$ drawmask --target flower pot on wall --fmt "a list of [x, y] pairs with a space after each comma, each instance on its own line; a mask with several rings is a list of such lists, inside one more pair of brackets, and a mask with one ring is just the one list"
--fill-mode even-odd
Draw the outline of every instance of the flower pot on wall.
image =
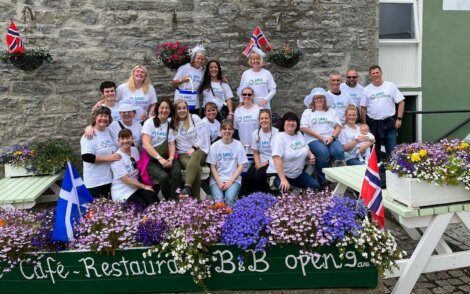
[[410, 178], [400, 177], [390, 171], [386, 171], [387, 191], [389, 196], [395, 200], [413, 208], [425, 206], [452, 203], [466, 201], [470, 201], [470, 191], [466, 190], [464, 184], [459, 184], [458, 186], [446, 185], [441, 185], [424, 182], [414, 178]]
[[283, 67], [289, 68], [294, 66], [299, 62], [301, 55], [296, 55], [294, 56], [289, 58], [281, 56], [275, 56], [271, 57], [271, 61], [278, 66]]
[[14, 67], [24, 71], [30, 71], [38, 69], [42, 65], [44, 60], [42, 58], [35, 56], [24, 55], [22, 56], [14, 56], [10, 57], [10, 61]]

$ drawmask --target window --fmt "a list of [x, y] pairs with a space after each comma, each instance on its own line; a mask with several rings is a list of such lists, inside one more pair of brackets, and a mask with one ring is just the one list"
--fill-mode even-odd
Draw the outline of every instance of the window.
[[393, 1], [381, 1], [379, 12], [379, 38], [381, 42], [388, 40], [396, 40], [417, 42], [419, 38], [418, 22], [417, 15], [417, 6], [415, 1], [404, 1], [397, 0]]

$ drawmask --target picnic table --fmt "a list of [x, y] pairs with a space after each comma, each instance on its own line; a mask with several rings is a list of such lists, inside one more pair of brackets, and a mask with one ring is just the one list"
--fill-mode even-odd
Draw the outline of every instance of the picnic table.
[[[60, 190], [60, 186], [55, 183], [63, 177], [63, 171], [54, 175], [25, 176], [21, 177], [6, 177], [0, 180], [0, 207], [6, 208], [29, 209], [36, 205], [36, 203], [57, 201]], [[49, 189], [54, 193], [45, 194]]]
[[[399, 223], [412, 238], [419, 241], [410, 258], [397, 261], [399, 268], [386, 274], [387, 278], [400, 277], [392, 292], [402, 294], [411, 292], [421, 273], [440, 271], [460, 268], [470, 266], [470, 250], [454, 252], [443, 239], [443, 234], [450, 223], [462, 223], [466, 230], [470, 232], [470, 202], [445, 205], [440, 205], [417, 208], [412, 208], [394, 200], [389, 196], [386, 190], [382, 190], [382, 194], [385, 208], [392, 213]], [[366, 166], [362, 166], [352, 166], [329, 168], [323, 169], [327, 180], [337, 183], [334, 193], [342, 194], [349, 188], [360, 193], [365, 173]], [[432, 255], [435, 250], [438, 254]]]

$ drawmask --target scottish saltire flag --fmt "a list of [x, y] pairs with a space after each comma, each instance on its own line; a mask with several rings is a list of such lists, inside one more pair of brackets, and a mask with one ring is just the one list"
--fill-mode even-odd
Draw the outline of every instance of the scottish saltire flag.
[[249, 55], [252, 51], [254, 46], [260, 48], [264, 46], [269, 49], [270, 49], [270, 45], [267, 39], [259, 27], [256, 27], [252, 33], [252, 36], [248, 44], [245, 48], [243, 52], [244, 55], [248, 57]]
[[363, 198], [366, 205], [371, 211], [372, 219], [377, 222], [380, 228], [384, 228], [384, 208], [381, 189], [379, 172], [377, 160], [377, 155], [375, 151], [375, 145], [371, 152], [362, 187], [361, 192], [361, 197]]
[[6, 39], [6, 43], [8, 47], [8, 52], [11, 53], [16, 53], [20, 54], [25, 53], [25, 49], [22, 42], [19, 31], [17, 29], [13, 21], [14, 20], [11, 20], [11, 24], [7, 30]]
[[55, 224], [51, 239], [58, 241], [69, 241], [74, 239], [73, 234], [73, 224], [81, 217], [85, 215], [88, 204], [92, 202], [93, 198], [85, 186], [79, 174], [70, 162], [68, 162], [62, 183], [62, 186], [57, 203]]

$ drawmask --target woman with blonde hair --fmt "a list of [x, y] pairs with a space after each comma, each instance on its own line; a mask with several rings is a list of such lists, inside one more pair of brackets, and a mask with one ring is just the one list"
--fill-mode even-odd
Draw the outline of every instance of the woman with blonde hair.
[[116, 101], [131, 104], [137, 108], [136, 113], [136, 118], [140, 121], [144, 121], [149, 117], [155, 116], [155, 105], [157, 102], [157, 97], [155, 89], [151, 84], [147, 68], [141, 65], [136, 65], [132, 70], [129, 78], [126, 83], [120, 84], [116, 90]]
[[179, 98], [174, 104], [175, 112], [172, 118], [171, 124], [175, 134], [176, 148], [176, 152], [179, 157], [179, 161], [182, 167], [186, 170], [184, 187], [181, 195], [186, 196], [193, 196], [197, 199], [200, 199], [201, 176], [202, 172], [201, 167], [205, 163], [206, 157], [209, 151], [210, 143], [210, 134], [206, 127], [206, 125], [198, 115], [189, 113], [187, 102]]
[[254, 48], [249, 57], [248, 63], [251, 68], [245, 71], [242, 75], [237, 93], [240, 97], [240, 101], [243, 101], [242, 92], [248, 86], [252, 88], [254, 92], [253, 103], [257, 104], [261, 108], [270, 109], [270, 102], [276, 93], [276, 88], [277, 86], [270, 71], [262, 68], [263, 64], [263, 58], [265, 54], [262, 50], [258, 48]]

